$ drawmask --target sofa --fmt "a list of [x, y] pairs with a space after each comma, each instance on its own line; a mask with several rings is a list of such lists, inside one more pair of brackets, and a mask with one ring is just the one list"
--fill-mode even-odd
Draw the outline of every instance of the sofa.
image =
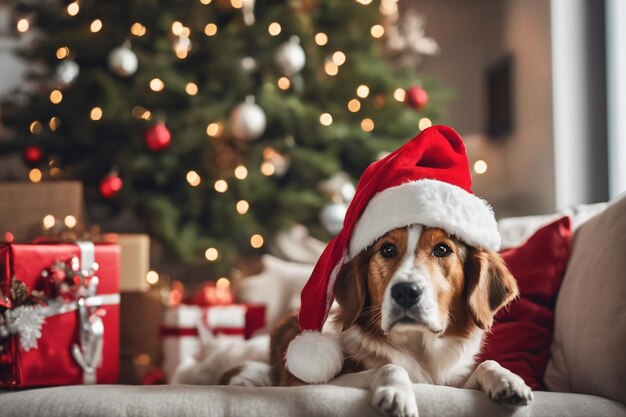
[[[483, 392], [448, 387], [419, 384], [413, 386], [421, 416], [600, 416], [613, 417], [626, 416], [626, 308], [623, 300], [626, 295], [626, 195], [609, 203], [574, 207], [552, 215], [502, 219], [499, 223], [505, 246], [514, 246], [525, 240], [543, 225], [567, 214], [571, 218], [574, 235], [570, 257], [556, 302], [553, 338], [550, 359], [543, 379], [549, 391], [536, 391], [531, 405], [513, 410], [492, 402]], [[0, 416], [168, 416], [376, 416], [380, 415], [370, 404], [369, 392], [363, 390], [325, 385], [284, 388], [269, 387], [263, 388], [176, 385], [144, 386], [100, 385], [57, 387], [0, 393]]]

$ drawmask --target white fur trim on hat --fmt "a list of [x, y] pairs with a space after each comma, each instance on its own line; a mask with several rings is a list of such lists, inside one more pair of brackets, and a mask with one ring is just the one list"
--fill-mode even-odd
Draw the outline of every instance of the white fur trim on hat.
[[343, 361], [344, 355], [338, 338], [338, 334], [332, 333], [321, 333], [317, 331], [304, 331], [291, 341], [288, 347], [286, 355], [286, 366], [290, 373], [304, 382], [314, 384], [325, 383], [331, 380], [340, 373], [343, 366]]
[[371, 199], [359, 219], [352, 233], [349, 248], [349, 258], [352, 258], [365, 249], [390, 230], [414, 224], [419, 224], [430, 227], [439, 227], [470, 245], [495, 251], [500, 249], [501, 240], [493, 210], [487, 202], [457, 186], [437, 180], [423, 179], [402, 184], [379, 192]]

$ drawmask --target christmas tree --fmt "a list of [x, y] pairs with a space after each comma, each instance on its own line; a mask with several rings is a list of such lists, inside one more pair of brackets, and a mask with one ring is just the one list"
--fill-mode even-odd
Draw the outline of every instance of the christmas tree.
[[[395, 1], [349, 0], [202, 0], [198, 1], [116, 0], [41, 1], [19, 1], [15, 12], [27, 22], [18, 30], [33, 33], [33, 41], [20, 53], [32, 63], [25, 98], [13, 122], [16, 139], [0, 144], [1, 153], [21, 152], [32, 167], [31, 181], [77, 178], [84, 182], [90, 221], [98, 222], [130, 208], [154, 238], [161, 240], [172, 255], [186, 262], [210, 262], [218, 273], [227, 270], [238, 257], [265, 250], [274, 232], [298, 223], [308, 226], [313, 234], [327, 239], [353, 191], [352, 183], [370, 162], [414, 136], [422, 128], [440, 120], [446, 94], [434, 81], [419, 76], [414, 69], [394, 66], [385, 51], [390, 15], [398, 16]], [[320, 212], [327, 230], [320, 227]]]

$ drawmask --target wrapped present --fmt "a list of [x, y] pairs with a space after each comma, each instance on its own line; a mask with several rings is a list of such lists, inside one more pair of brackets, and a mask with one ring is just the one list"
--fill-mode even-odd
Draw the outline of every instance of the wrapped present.
[[[0, 183], [0, 236], [12, 236], [6, 241], [27, 242], [40, 235], [45, 228], [54, 228], [56, 221], [64, 222], [73, 227], [80, 224], [82, 219], [83, 197], [83, 187], [80, 181], [54, 181], [35, 184], [29, 183]], [[51, 223], [44, 222], [44, 218], [50, 219]]]
[[74, 244], [0, 244], [0, 378], [0, 387], [15, 388], [41, 386], [102, 383], [116, 383], [118, 378], [119, 332], [119, 246], [111, 244], [94, 244], [90, 242], [78, 242]]
[[162, 338], [163, 370], [169, 380], [179, 364], [190, 358], [196, 358], [202, 353], [203, 341], [215, 336], [244, 339], [249, 338], [258, 330], [265, 326], [265, 306], [261, 305], [236, 304], [226, 305], [203, 306], [183, 304], [166, 310], [161, 331]]
[[120, 234], [108, 233], [103, 236], [105, 241], [119, 244], [121, 248], [121, 266], [120, 289], [123, 292], [145, 292], [150, 289], [150, 285], [146, 278], [150, 265], [150, 239], [148, 235], [144, 234]]

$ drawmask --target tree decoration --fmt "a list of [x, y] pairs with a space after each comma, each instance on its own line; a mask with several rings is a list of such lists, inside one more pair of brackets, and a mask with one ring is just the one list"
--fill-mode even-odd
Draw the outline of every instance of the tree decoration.
[[255, 104], [254, 96], [247, 96], [245, 102], [239, 104], [232, 110], [230, 118], [230, 129], [234, 136], [238, 139], [247, 141], [257, 139], [264, 132], [266, 125], [266, 116], [262, 108]]
[[156, 123], [148, 129], [145, 133], [145, 141], [149, 149], [154, 152], [158, 152], [163, 150], [169, 147], [171, 142], [171, 134], [169, 130], [164, 123]]
[[244, 22], [247, 26], [252, 26], [255, 22], [254, 8], [255, 4], [255, 0], [242, 0], [242, 10]]
[[34, 145], [29, 145], [31, 146], [26, 147], [23, 153], [23, 158], [25, 162], [29, 165], [33, 166], [38, 164], [42, 161], [43, 157], [43, 153], [42, 149], [38, 146]]
[[324, 206], [320, 213], [320, 220], [325, 229], [327, 230], [330, 235], [335, 236], [341, 231], [344, 219], [347, 212], [347, 205], [342, 202], [334, 202], [328, 204]]
[[119, 76], [126, 77], [133, 75], [137, 71], [138, 65], [138, 59], [135, 53], [131, 49], [128, 42], [114, 49], [109, 53], [108, 62], [110, 69]]
[[121, 178], [115, 173], [111, 173], [102, 180], [100, 184], [99, 190], [101, 195], [106, 199], [111, 199], [120, 191], [123, 186], [123, 182]]
[[80, 72], [80, 67], [76, 62], [72, 60], [66, 59], [61, 62], [57, 67], [55, 73], [55, 78], [58, 84], [62, 86], [66, 86], [72, 83], [78, 76]]
[[300, 40], [297, 36], [293, 36], [287, 41], [279, 46], [275, 54], [275, 62], [280, 69], [286, 76], [291, 77], [297, 74], [303, 69], [306, 62], [306, 56], [304, 51], [300, 44]]
[[419, 110], [423, 108], [427, 105], [429, 98], [428, 93], [420, 86], [415, 85], [411, 87], [406, 90], [405, 101], [410, 107], [416, 110]]

